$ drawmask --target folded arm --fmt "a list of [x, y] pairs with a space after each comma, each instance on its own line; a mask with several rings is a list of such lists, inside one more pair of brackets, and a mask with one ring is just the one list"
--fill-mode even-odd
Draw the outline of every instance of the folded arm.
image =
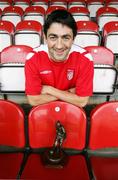
[[27, 96], [28, 98], [29, 103], [34, 106], [41, 104], [43, 104], [54, 101], [59, 100], [61, 100], [72, 104], [80, 107], [84, 107], [87, 103], [89, 98], [88, 96], [84, 97], [81, 97], [75, 94], [75, 88], [69, 89], [68, 91], [60, 90], [51, 86], [43, 86], [42, 90], [40, 95], [34, 95], [36, 96], [29, 95]]

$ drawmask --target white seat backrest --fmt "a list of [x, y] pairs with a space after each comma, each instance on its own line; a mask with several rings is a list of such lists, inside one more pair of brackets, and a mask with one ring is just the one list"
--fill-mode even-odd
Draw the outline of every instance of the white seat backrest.
[[[0, 75], [1, 91], [4, 92], [24, 92], [25, 90], [25, 81], [24, 66], [23, 64], [13, 63], [9, 64], [5, 64], [0, 67]], [[97, 94], [103, 94], [101, 93], [112, 94], [114, 91], [114, 87], [113, 89], [115, 82], [116, 84], [117, 73], [116, 69], [112, 66], [108, 65], [94, 65], [94, 75], [93, 88], [93, 92]]]
[[82, 14], [76, 15], [78, 14], [73, 14], [73, 16], [76, 22], [79, 21], [89, 21], [90, 19], [90, 17], [86, 15]]
[[34, 20], [40, 22], [42, 26], [44, 23], [44, 16], [41, 15], [37, 13], [27, 13], [24, 17], [23, 19], [26, 20]]
[[42, 6], [46, 11], [48, 9], [48, 5], [45, 3], [38, 1], [40, 2], [35, 2], [31, 5], [34, 6]]
[[118, 32], [113, 32], [107, 36], [105, 40], [105, 47], [106, 47], [111, 50], [114, 54], [118, 54]]
[[4, 33], [0, 31], [0, 52], [6, 47], [12, 45], [12, 40], [10, 35], [6, 33]]
[[113, 3], [108, 5], [108, 7], [112, 7], [117, 9], [118, 11], [118, 1], [117, 3]]
[[31, 31], [21, 31], [17, 33], [14, 35], [14, 41], [15, 45], [27, 45], [32, 47], [33, 48], [38, 47], [36, 46], [40, 46], [41, 42], [41, 38], [40, 34], [34, 31], [35, 32]]
[[16, 26], [18, 22], [20, 22], [22, 18], [20, 18], [22, 17], [14, 13], [4, 13], [6, 14], [2, 15], [1, 19], [4, 20], [10, 21], [11, 22]]
[[105, 93], [107, 94], [108, 92], [109, 94], [114, 92], [114, 88], [113, 88], [115, 83], [116, 83], [117, 72], [115, 68], [113, 66], [107, 65], [93, 65], [95, 66], [94, 69], [94, 73], [93, 88], [93, 92], [95, 93], [99, 93], [97, 94], [102, 93], [100, 94]]
[[9, 4], [5, 2], [0, 2], [0, 9], [3, 10], [4, 8], [9, 6], [11, 4]]
[[85, 31], [87, 32], [81, 32], [76, 35], [74, 42], [74, 44], [76, 44], [82, 47], [91, 46], [98, 46], [100, 43], [100, 39], [99, 35], [93, 32], [89, 32]]
[[88, 9], [90, 13], [90, 17], [96, 17], [96, 13], [99, 8], [103, 7], [103, 5], [101, 4], [93, 3], [88, 5]]
[[24, 65], [20, 64], [22, 65], [18, 64], [5, 64], [1, 66], [0, 69], [0, 79], [1, 87], [1, 91], [8, 92], [21, 92], [23, 91], [24, 93], [25, 87], [25, 80], [24, 69]]
[[118, 14], [117, 16], [112, 14], [107, 15], [101, 16], [100, 15], [98, 22], [99, 27], [99, 31], [102, 31], [105, 24], [112, 21], [118, 21]]
[[24, 3], [17, 3], [13, 6], [17, 6], [20, 7], [25, 11], [26, 8], [30, 6], [29, 5]]

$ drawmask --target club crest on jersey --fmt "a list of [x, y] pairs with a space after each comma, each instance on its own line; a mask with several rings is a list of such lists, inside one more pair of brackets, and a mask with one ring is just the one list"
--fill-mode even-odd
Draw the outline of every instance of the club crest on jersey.
[[70, 80], [73, 78], [74, 74], [74, 70], [67, 70], [67, 79]]

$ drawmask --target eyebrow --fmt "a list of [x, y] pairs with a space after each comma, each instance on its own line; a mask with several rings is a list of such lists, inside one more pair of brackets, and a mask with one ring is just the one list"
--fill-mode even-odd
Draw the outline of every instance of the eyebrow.
[[[59, 37], [57, 36], [59, 35], [55, 34], [52, 33], [48, 35], [48, 37], [52, 36]], [[65, 34], [60, 37], [71, 37], [71, 35], [69, 34]]]

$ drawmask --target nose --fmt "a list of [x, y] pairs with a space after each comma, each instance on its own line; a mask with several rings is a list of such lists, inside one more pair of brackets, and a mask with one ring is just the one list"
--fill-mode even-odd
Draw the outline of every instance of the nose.
[[56, 48], [61, 49], [63, 47], [63, 43], [62, 38], [58, 38], [56, 44]]

